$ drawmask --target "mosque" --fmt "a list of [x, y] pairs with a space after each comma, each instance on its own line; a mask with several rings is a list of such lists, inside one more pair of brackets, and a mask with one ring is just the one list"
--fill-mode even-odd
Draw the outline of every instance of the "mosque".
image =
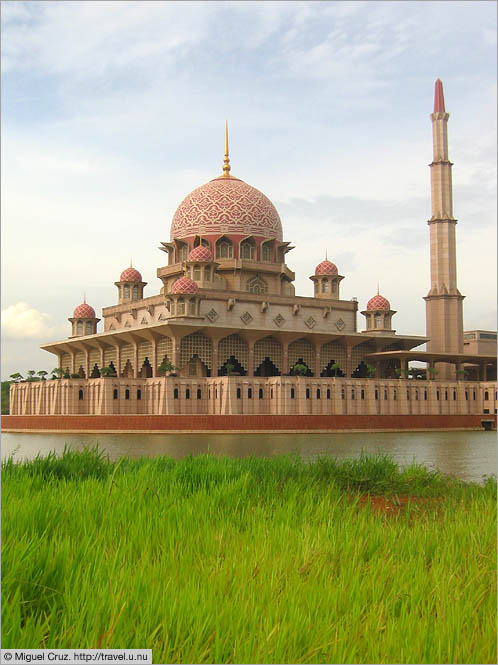
[[[448, 156], [447, 122], [442, 85], [437, 79], [432, 120], [434, 153], [431, 168], [432, 215], [429, 220], [431, 264], [430, 289], [426, 297], [427, 336], [398, 335], [393, 327], [395, 311], [385, 296], [375, 292], [360, 313], [357, 299], [341, 299], [341, 268], [327, 257], [318, 262], [311, 279], [313, 296], [295, 295], [294, 274], [286, 259], [293, 247], [285, 238], [279, 213], [268, 197], [231, 173], [226, 125], [222, 174], [186, 195], [173, 216], [169, 241], [161, 242], [160, 249], [168, 255], [167, 263], [156, 270], [162, 288], [154, 295], [143, 295], [146, 284], [136, 266], [126, 268], [115, 283], [117, 302], [102, 310], [103, 330], [99, 332], [96, 312], [86, 301], [76, 307], [69, 320], [71, 327], [69, 339], [46, 344], [41, 347], [57, 357], [61, 380], [16, 384], [11, 387], [11, 415], [120, 414], [480, 414], [496, 412], [496, 333], [492, 331], [463, 331], [462, 295], [457, 288], [455, 226], [452, 205], [451, 163]], [[427, 362], [427, 371], [420, 381], [409, 372], [408, 361]], [[416, 349], [427, 342], [427, 352]]]

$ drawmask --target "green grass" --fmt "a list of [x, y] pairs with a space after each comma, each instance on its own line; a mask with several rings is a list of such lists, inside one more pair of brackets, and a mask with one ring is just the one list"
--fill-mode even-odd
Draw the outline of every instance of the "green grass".
[[[414, 465], [401, 472], [389, 457], [371, 456], [340, 462], [327, 458], [307, 463], [296, 457], [230, 459], [209, 457], [188, 458], [178, 461], [167, 458], [110, 461], [95, 449], [80, 453], [67, 450], [60, 458], [53, 455], [17, 465], [11, 459], [2, 465], [2, 648], [152, 648], [154, 662], [280, 663], [293, 662], [358, 663], [495, 663], [496, 657], [496, 480], [490, 477], [483, 486], [466, 484]], [[365, 493], [443, 497], [414, 504], [394, 519], [359, 504], [360, 494]]]

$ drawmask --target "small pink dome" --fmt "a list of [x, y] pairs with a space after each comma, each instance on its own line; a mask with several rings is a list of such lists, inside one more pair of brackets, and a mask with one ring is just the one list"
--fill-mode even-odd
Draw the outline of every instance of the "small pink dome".
[[95, 310], [85, 302], [75, 308], [73, 315], [73, 318], [96, 318]]
[[188, 257], [188, 261], [211, 262], [213, 261], [213, 257], [212, 253], [209, 248], [203, 245], [199, 245], [190, 251]]
[[197, 285], [194, 281], [187, 277], [182, 277], [177, 280], [174, 283], [171, 290], [171, 293], [178, 294], [193, 294], [197, 293], [199, 289]]
[[324, 260], [316, 266], [315, 273], [317, 275], [338, 275], [338, 270], [335, 264], [327, 260]]
[[120, 281], [125, 282], [142, 282], [142, 277], [139, 271], [134, 268], [130, 266], [130, 267], [126, 269], [122, 272], [120, 277]]
[[367, 306], [367, 310], [390, 310], [391, 308], [389, 301], [384, 297], [379, 294], [377, 294], [368, 301]]

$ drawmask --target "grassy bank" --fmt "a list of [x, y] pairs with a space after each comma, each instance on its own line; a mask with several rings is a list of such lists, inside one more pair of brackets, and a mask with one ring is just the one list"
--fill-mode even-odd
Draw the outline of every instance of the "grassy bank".
[[[5, 463], [2, 468], [2, 648], [25, 647], [152, 648], [154, 663], [186, 662], [467, 663], [496, 663], [496, 482], [492, 479], [483, 486], [467, 485], [414, 466], [400, 473], [394, 461], [382, 456], [339, 462], [327, 458], [308, 464], [297, 458], [248, 459], [188, 458], [179, 461], [163, 458], [110, 462], [95, 451], [67, 452], [62, 458], [50, 457], [23, 464]], [[359, 498], [367, 493], [392, 497], [391, 505], [406, 504], [404, 510], [387, 512]], [[395, 500], [395, 495], [425, 497], [409, 503]]]

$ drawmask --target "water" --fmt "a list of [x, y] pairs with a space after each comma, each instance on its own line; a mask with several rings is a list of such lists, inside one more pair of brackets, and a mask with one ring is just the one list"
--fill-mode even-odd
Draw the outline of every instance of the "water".
[[43, 455], [51, 451], [61, 452], [66, 444], [75, 449], [98, 445], [114, 460], [124, 455], [134, 458], [144, 456], [151, 457], [162, 455], [179, 458], [189, 455], [209, 454], [236, 457], [252, 456], [267, 457], [275, 455], [296, 453], [307, 459], [329, 455], [341, 458], [356, 456], [363, 450], [370, 453], [389, 453], [401, 467], [414, 461], [468, 481], [481, 482], [484, 475], [496, 474], [497, 456], [496, 433], [481, 431], [454, 431], [436, 432], [419, 432], [357, 433], [239, 434], [104, 434], [4, 433], [2, 437], [2, 460], [13, 454], [15, 459], [33, 458], [39, 453]]

